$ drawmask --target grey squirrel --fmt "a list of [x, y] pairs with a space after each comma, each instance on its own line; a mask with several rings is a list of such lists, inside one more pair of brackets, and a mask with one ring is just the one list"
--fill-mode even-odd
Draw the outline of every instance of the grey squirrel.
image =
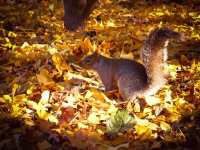
[[96, 71], [99, 75], [105, 87], [105, 91], [110, 91], [118, 89], [120, 94], [124, 100], [134, 100], [137, 96], [150, 95], [155, 94], [166, 82], [166, 75], [164, 72], [164, 65], [167, 58], [167, 47], [170, 39], [182, 39], [182, 34], [171, 30], [166, 28], [159, 28], [152, 31], [145, 41], [141, 49], [141, 57], [143, 64], [137, 62], [132, 60], [124, 59], [113, 59], [105, 57], [96, 53], [88, 56], [81, 61], [81, 66], [87, 69], [92, 69]]

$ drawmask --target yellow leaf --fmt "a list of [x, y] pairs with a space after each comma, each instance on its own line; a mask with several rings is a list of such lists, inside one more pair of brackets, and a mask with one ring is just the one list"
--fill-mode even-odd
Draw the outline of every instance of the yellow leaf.
[[26, 102], [29, 107], [30, 108], [36, 110], [38, 109], [38, 104], [36, 102], [32, 101], [28, 101]]
[[87, 91], [85, 95], [85, 98], [88, 99], [94, 94], [90, 91]]
[[105, 100], [105, 96], [104, 93], [101, 92], [101, 91], [94, 88], [93, 87], [90, 91], [92, 92], [92, 96], [96, 99], [101, 100], [99, 101], [104, 101]]
[[33, 85], [29, 87], [26, 92], [28, 94], [32, 94], [34, 89], [35, 89], [35, 86]]
[[172, 100], [171, 93], [172, 93], [170, 89], [168, 87], [168, 91], [167, 89], [165, 95], [164, 101], [165, 99], [165, 102], [172, 102]]
[[81, 49], [83, 49], [87, 54], [88, 50], [89, 52], [93, 52], [94, 51], [93, 47], [94, 48], [89, 38], [85, 38], [82, 42], [81, 45]]
[[155, 15], [157, 16], [161, 16], [165, 15], [164, 12], [156, 12]]
[[20, 86], [20, 85], [15, 83], [12, 88], [12, 96], [14, 96], [17, 90]]
[[115, 112], [119, 109], [114, 105], [112, 104], [108, 110], [107, 109], [107, 113], [112, 114], [113, 113], [117, 113]]
[[46, 85], [47, 84], [54, 83], [54, 82], [51, 77], [48, 71], [49, 70], [47, 70], [43, 68], [42, 68], [39, 73], [39, 74], [36, 75], [38, 80], [40, 84], [45, 84]]
[[24, 42], [22, 46], [20, 47], [23, 49], [30, 46], [28, 42]]
[[12, 111], [11, 116], [14, 117], [18, 117], [23, 115], [23, 109], [19, 106], [21, 105], [16, 104], [14, 105], [12, 105]]
[[53, 62], [60, 75], [64, 72], [62, 71], [66, 71], [71, 69], [70, 68], [67, 64], [65, 60], [59, 53], [55, 53], [52, 57]]
[[151, 106], [156, 105], [160, 103], [160, 99], [155, 97], [156, 96], [145, 96], [145, 100], [148, 105]]
[[152, 108], [144, 108], [143, 113], [144, 114], [149, 115], [147, 116], [152, 116], [152, 110], [153, 112]]
[[13, 98], [13, 102], [18, 103], [18, 104], [23, 103], [27, 101], [27, 98], [25, 94], [19, 94], [21, 95], [17, 95]]
[[17, 37], [16, 33], [15, 33], [11, 31], [8, 32], [8, 37]]
[[59, 121], [58, 120], [54, 115], [49, 115], [48, 118], [49, 122], [53, 123], [58, 124]]
[[181, 116], [179, 115], [181, 114], [177, 114], [173, 113], [173, 115], [171, 115], [166, 119], [169, 120], [171, 122], [175, 122], [179, 120]]
[[78, 122], [78, 128], [88, 128], [88, 126], [80, 122]]
[[152, 130], [157, 130], [158, 129], [158, 125], [154, 123], [152, 123], [145, 119], [141, 119], [136, 116], [135, 115], [135, 120], [137, 125], [145, 126], [151, 129]]
[[89, 83], [99, 86], [100, 85], [99, 82], [95, 81], [90, 78], [83, 77], [82, 75], [75, 74], [70, 72], [66, 72], [64, 75], [64, 79], [68, 80], [66, 79], [70, 80], [75, 78], [78, 79], [83, 80]]
[[135, 112], [140, 112], [141, 110], [139, 102], [135, 102], [134, 109], [133, 107], [134, 111]]
[[151, 139], [153, 137], [152, 132], [152, 130], [145, 126], [140, 125], [136, 125], [135, 128], [137, 134], [137, 138], [141, 140]]
[[48, 120], [49, 114], [46, 110], [39, 108], [37, 110], [37, 114], [39, 118], [44, 120]]
[[165, 122], [161, 121], [160, 124], [161, 129], [165, 131], [167, 131], [171, 130], [171, 128], [169, 124]]
[[7, 102], [11, 102], [12, 100], [11, 96], [9, 95], [3, 95], [3, 99]]
[[76, 103], [78, 99], [73, 95], [71, 94], [68, 96], [67, 96], [65, 100], [67, 101], [62, 103], [62, 107], [66, 107], [64, 108], [71, 107], [76, 108]]
[[99, 116], [98, 118], [96, 113], [91, 113], [88, 118], [88, 122], [92, 124], [99, 124], [99, 120], [100, 122], [99, 118]]
[[120, 53], [120, 58], [129, 59], [133, 59], [133, 53], [132, 52], [128, 53], [123, 51]]
[[177, 70], [179, 66], [177, 65], [169, 64], [171, 65], [167, 65], [167, 69], [168, 71], [166, 72], [170, 72], [169, 73], [172, 78], [172, 79], [176, 79], [177, 71], [175, 70]]
[[41, 98], [38, 104], [44, 105], [42, 104], [47, 104], [50, 96], [50, 91], [46, 90], [42, 92], [41, 97]]
[[0, 99], [0, 103], [5, 103], [5, 101], [1, 96]]
[[116, 25], [113, 20], [109, 20], [106, 22], [106, 26], [109, 27], [116, 27]]
[[48, 47], [48, 52], [52, 55], [58, 52], [56, 48], [52, 47]]
[[150, 122], [147, 124], [147, 127], [151, 129], [152, 130], [157, 130], [158, 129], [158, 125], [154, 123]]
[[187, 102], [185, 99], [179, 97], [178, 96], [175, 100], [177, 104], [183, 105], [188, 103]]

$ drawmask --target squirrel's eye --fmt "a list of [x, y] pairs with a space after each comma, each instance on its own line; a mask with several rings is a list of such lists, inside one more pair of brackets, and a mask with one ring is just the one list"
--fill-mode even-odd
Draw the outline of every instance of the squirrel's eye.
[[90, 59], [86, 59], [85, 63], [86, 62], [88, 64], [92, 61]]

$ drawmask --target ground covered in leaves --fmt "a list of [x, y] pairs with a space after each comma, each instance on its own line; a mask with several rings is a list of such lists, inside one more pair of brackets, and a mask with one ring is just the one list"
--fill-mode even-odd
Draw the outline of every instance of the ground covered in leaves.
[[[24, 1], [17, 3], [8, 0], [9, 5], [0, 1], [0, 47], [0, 149], [27, 149], [31, 150], [62, 149], [77, 149], [104, 150], [133, 149], [137, 150], [154, 149], [198, 149], [200, 145], [200, 55], [200, 7], [196, 5], [183, 5], [175, 3], [168, 3], [154, 4], [144, 1], [131, 2], [102, 0], [86, 22], [84, 29], [80, 29], [76, 32], [67, 32], [63, 26], [63, 4], [47, 1], [42, 1], [38, 3]], [[171, 75], [167, 84], [153, 97], [140, 98], [136, 103], [117, 104], [121, 99], [117, 93], [104, 94], [101, 82], [95, 72], [83, 69], [78, 64], [83, 57], [95, 51], [109, 57], [134, 59], [140, 61], [139, 54], [140, 48], [146, 36], [156, 27], [167, 27], [185, 34], [186, 42], [172, 42], [169, 47], [169, 56], [167, 68]]]

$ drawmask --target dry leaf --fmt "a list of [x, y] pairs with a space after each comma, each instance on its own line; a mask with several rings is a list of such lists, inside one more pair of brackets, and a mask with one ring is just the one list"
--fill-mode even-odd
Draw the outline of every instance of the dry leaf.
[[49, 84], [54, 83], [54, 80], [53, 82], [52, 78], [49, 73], [48, 70], [47, 70], [43, 68], [42, 70], [41, 68], [39, 74], [36, 75], [39, 83], [42, 84], [46, 85]]
[[156, 105], [160, 103], [160, 99], [154, 96], [145, 96], [145, 100], [148, 105], [151, 106]]
[[95, 113], [91, 113], [88, 117], [88, 119], [87, 119], [89, 123], [94, 124], [99, 124], [100, 122], [100, 118], [96, 116], [99, 114]]
[[170, 131], [171, 130], [171, 126], [167, 123], [162, 121], [160, 123], [160, 128], [165, 131]]
[[41, 105], [47, 104], [49, 100], [50, 95], [50, 91], [46, 90], [42, 92], [41, 97], [41, 98], [38, 104]]
[[153, 131], [149, 128], [145, 126], [140, 125], [136, 125], [135, 128], [137, 134], [137, 138], [141, 140], [145, 140], [150, 139], [153, 137], [152, 132]]
[[65, 60], [59, 53], [55, 53], [54, 55], [53, 53], [52, 59], [54, 64], [60, 75], [62, 75], [64, 71], [68, 71], [71, 70], [69, 64], [68, 66]]
[[39, 150], [46, 150], [51, 148], [51, 144], [45, 140], [44, 141], [37, 143], [37, 146]]

